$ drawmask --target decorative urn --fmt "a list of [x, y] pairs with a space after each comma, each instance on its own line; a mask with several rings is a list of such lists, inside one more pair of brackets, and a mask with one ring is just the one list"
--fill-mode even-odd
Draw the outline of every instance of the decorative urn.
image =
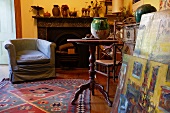
[[60, 16], [60, 10], [58, 5], [54, 5], [53, 10], [52, 8], [52, 13], [54, 17], [56, 17]]
[[156, 12], [157, 11], [155, 7], [150, 5], [151, 4], [145, 4], [141, 6], [136, 9], [135, 14], [135, 18], [137, 23], [140, 22], [142, 15], [147, 13]]
[[100, 39], [105, 39], [109, 36], [110, 32], [109, 24], [108, 23], [107, 18], [103, 17], [94, 17], [92, 22], [91, 25], [91, 33], [95, 38]]
[[48, 11], [42, 15], [44, 15], [44, 17], [50, 17], [51, 15]]

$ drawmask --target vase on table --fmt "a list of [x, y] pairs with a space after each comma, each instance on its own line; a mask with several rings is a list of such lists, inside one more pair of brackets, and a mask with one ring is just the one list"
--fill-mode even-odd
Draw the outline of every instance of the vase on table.
[[107, 18], [103, 17], [94, 17], [92, 22], [91, 25], [91, 33], [95, 38], [100, 39], [105, 39], [109, 36], [110, 32], [109, 24], [108, 23]]

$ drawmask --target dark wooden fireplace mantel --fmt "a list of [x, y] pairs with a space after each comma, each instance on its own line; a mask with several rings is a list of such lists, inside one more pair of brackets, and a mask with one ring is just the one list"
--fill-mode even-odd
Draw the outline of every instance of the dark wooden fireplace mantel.
[[83, 17], [71, 18], [55, 17], [43, 17], [33, 16], [33, 18], [37, 20], [38, 36], [38, 38], [42, 39], [46, 39], [47, 41], [47, 30], [48, 28], [57, 27], [65, 27], [69, 28], [68, 27], [72, 28], [72, 27], [76, 28], [78, 27], [83, 28], [81, 27], [86, 28], [90, 28], [91, 23], [93, 19], [92, 17]]
[[84, 17], [70, 18], [54, 17], [43, 17], [33, 16], [33, 18], [37, 19], [37, 26], [40, 27], [90, 27], [90, 23], [92, 22], [93, 18], [91, 17], [86, 17], [82, 18]]
[[[37, 21], [37, 25], [38, 37], [40, 39], [48, 40], [48, 41], [56, 43], [56, 51], [59, 51], [60, 44], [61, 45], [68, 43], [67, 40], [72, 38], [75, 39], [80, 39], [85, 37], [86, 35], [91, 33], [90, 30], [91, 23], [93, 20], [92, 16], [87, 18], [83, 17], [71, 18], [53, 17], [41, 17], [33, 16], [33, 18]], [[75, 44], [75, 51], [78, 56], [79, 60], [78, 61], [77, 68], [88, 68], [88, 61], [89, 57], [88, 50], [88, 46], [86, 45], [79, 45]], [[60, 58], [63, 57], [62, 55], [56, 52], [56, 68], [61, 67], [61, 62]], [[71, 56], [70, 59], [73, 59]], [[68, 56], [67, 54], [66, 57]]]

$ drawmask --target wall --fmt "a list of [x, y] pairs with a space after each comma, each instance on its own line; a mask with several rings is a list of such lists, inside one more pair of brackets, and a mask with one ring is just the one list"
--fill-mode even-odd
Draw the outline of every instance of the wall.
[[[146, 4], [150, 4], [156, 8], [158, 12], [159, 10], [159, 1], [161, 0], [143, 0], [143, 3]], [[134, 0], [124, 0], [124, 5], [126, 8], [130, 8], [131, 13], [132, 11], [132, 1]]]
[[[32, 10], [31, 6], [36, 5], [40, 6], [44, 8], [44, 12], [47, 12], [47, 11], [52, 14], [52, 11], [53, 5], [58, 5], [60, 6], [66, 4], [67, 4], [72, 12], [74, 10], [74, 7], [77, 12], [78, 10], [78, 16], [81, 16], [81, 9], [84, 7], [86, 7], [91, 4], [90, 3], [91, 0], [76, 0], [76, 3], [75, 0], [50, 0], [50, 3], [49, 0], [21, 0], [21, 7], [22, 23], [22, 37], [25, 38], [37, 38], [37, 33], [36, 20], [31, 17], [36, 15], [36, 11]], [[153, 5], [154, 6], [158, 9], [159, 9], [159, 0], [144, 0], [144, 3], [148, 3]], [[130, 6], [131, 8], [132, 4], [132, 0], [124, 0], [124, 3], [126, 7]], [[40, 12], [41, 16], [43, 13], [43, 12]], [[103, 16], [102, 14], [101, 16]], [[87, 2], [89, 3], [86, 3]]]
[[[71, 11], [73, 11], [75, 7], [76, 12], [77, 10], [78, 12], [78, 16], [81, 16], [81, 9], [84, 7], [88, 7], [86, 6], [90, 5], [91, 0], [76, 0], [76, 2], [73, 0], [50, 0], [50, 3], [49, 0], [21, 0], [21, 7], [22, 23], [22, 34], [23, 38], [36, 38], [37, 36], [36, 20], [35, 20], [31, 17], [36, 15], [36, 11], [33, 11], [31, 8], [31, 6], [35, 5], [36, 6], [40, 6], [44, 8], [44, 12], [47, 12], [47, 11], [52, 14], [52, 11], [53, 5], [58, 5], [60, 6], [66, 4], [68, 5]], [[43, 13], [43, 12], [41, 12], [41, 16]], [[89, 3], [86, 3], [87, 2]]]
[[159, 4], [160, 0], [144, 0], [145, 5], [146, 4], [150, 4], [154, 6], [154, 8], [155, 6], [158, 12], [159, 10]]
[[30, 1], [26, 0], [20, 0], [21, 2], [21, 12], [22, 26], [22, 37], [25, 38], [33, 38], [37, 37], [37, 31], [34, 21], [33, 17], [32, 19], [33, 14], [34, 13], [30, 12], [31, 8], [32, 3], [33, 5], [33, 0], [28, 0]]

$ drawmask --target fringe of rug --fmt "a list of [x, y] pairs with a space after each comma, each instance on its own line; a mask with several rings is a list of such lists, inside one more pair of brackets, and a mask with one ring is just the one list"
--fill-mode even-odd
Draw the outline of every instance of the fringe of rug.
[[4, 78], [0, 83], [0, 88], [1, 88], [6, 85], [7, 85], [8, 82], [9, 84], [9, 78]]

